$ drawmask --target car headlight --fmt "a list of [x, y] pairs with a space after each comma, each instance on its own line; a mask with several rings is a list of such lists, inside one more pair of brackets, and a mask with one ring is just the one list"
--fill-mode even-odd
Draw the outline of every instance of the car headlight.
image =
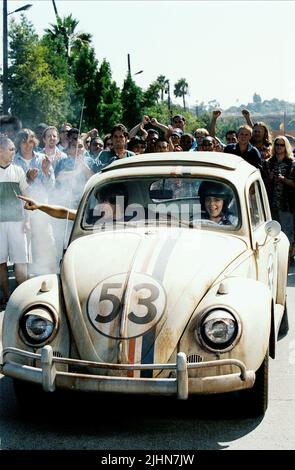
[[216, 309], [207, 313], [202, 319], [198, 329], [198, 335], [205, 346], [211, 350], [218, 351], [223, 351], [232, 348], [240, 330], [238, 321], [233, 314], [226, 310], [220, 309]]
[[20, 325], [21, 331], [26, 342], [31, 345], [39, 345], [43, 343], [49, 339], [53, 334], [56, 329], [57, 324], [56, 320], [52, 314], [46, 309], [41, 307], [39, 307], [30, 310], [24, 314], [21, 320]]

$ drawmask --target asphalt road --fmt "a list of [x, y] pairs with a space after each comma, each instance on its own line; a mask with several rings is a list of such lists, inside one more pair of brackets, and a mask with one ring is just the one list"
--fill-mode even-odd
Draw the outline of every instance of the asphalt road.
[[289, 275], [288, 304], [290, 329], [288, 335], [279, 341], [277, 351], [277, 359], [270, 361], [270, 398], [268, 410], [263, 418], [255, 419], [240, 416], [241, 412], [236, 396], [202, 398], [186, 402], [178, 402], [173, 399], [147, 399], [111, 397], [107, 399], [102, 396], [80, 394], [72, 396], [62, 395], [51, 405], [45, 402], [39, 404], [26, 415], [20, 413], [15, 399], [11, 380], [0, 375], [0, 427], [1, 449], [8, 450], [28, 449], [41, 450], [77, 449], [82, 450], [134, 450], [139, 449], [152, 450], [219, 450], [223, 449], [228, 450], [289, 450], [295, 448], [295, 396], [295, 318], [293, 313], [295, 309], [295, 272], [294, 268]]

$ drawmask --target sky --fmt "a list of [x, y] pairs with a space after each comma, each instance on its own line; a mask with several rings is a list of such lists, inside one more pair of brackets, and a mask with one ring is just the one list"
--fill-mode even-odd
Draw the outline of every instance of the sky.
[[[131, 64], [131, 71], [137, 84], [144, 89], [160, 75], [165, 75], [170, 81], [172, 93], [176, 81], [184, 77], [189, 84], [188, 106], [194, 106], [198, 103], [216, 99], [224, 109], [230, 106], [245, 104], [252, 101], [254, 92], [259, 94], [262, 100], [276, 98], [295, 103], [295, 59], [294, 55], [295, 33], [294, 21], [295, 15], [295, 1], [208, 1], [149, 0], [145, 1], [85, 0], [55, 0], [59, 16], [71, 14], [80, 21], [77, 30], [93, 34], [93, 44], [99, 64], [105, 57], [111, 65], [113, 78], [121, 88], [127, 73], [127, 55], [130, 54]], [[24, 13], [34, 25], [39, 36], [55, 19], [54, 8], [51, 0], [8, 0], [8, 13], [28, 3], [34, 5]], [[16, 21], [21, 13], [16, 13], [12, 15]], [[141, 75], [134, 74], [143, 69]], [[172, 98], [175, 103], [182, 101]]]

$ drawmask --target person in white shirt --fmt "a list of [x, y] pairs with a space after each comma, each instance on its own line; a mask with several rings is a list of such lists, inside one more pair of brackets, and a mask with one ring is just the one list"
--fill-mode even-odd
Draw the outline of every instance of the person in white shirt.
[[27, 279], [27, 264], [28, 260], [26, 234], [25, 233], [25, 216], [21, 202], [17, 198], [18, 194], [27, 195], [28, 183], [23, 169], [12, 163], [15, 152], [15, 146], [11, 139], [2, 135], [0, 137], [0, 198], [1, 202], [0, 211], [0, 285], [2, 292], [2, 297], [0, 301], [0, 309], [4, 309], [10, 294], [7, 267], [8, 260], [14, 264], [15, 275], [17, 284], [21, 283]]

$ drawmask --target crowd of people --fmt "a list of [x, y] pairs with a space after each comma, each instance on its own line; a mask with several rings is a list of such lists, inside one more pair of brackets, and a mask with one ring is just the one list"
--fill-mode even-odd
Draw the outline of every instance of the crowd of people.
[[[106, 136], [100, 136], [96, 129], [83, 133], [69, 123], [63, 123], [59, 129], [41, 122], [34, 130], [23, 127], [19, 119], [10, 115], [0, 117], [0, 285], [1, 291], [0, 308], [5, 306], [10, 295], [7, 266], [8, 261], [14, 265], [16, 281], [18, 285], [29, 277], [41, 274], [58, 272], [60, 261], [86, 181], [93, 175], [117, 159], [138, 155], [157, 152], [200, 151], [216, 151], [238, 155], [260, 170], [267, 189], [273, 219], [278, 220], [289, 239], [291, 247], [290, 258], [293, 253], [294, 238], [295, 162], [292, 148], [288, 139], [283, 135], [278, 136], [272, 141], [271, 133], [265, 123], [261, 122], [254, 123], [248, 110], [242, 110], [246, 122], [237, 129], [227, 130], [224, 143], [216, 135], [215, 128], [222, 111], [213, 111], [209, 130], [202, 128], [196, 129], [193, 134], [185, 131], [186, 122], [182, 114], [173, 116], [171, 125], [166, 125], [153, 118], [147, 116], [129, 131], [123, 124], [117, 124]], [[67, 213], [61, 212], [57, 219], [51, 219], [45, 211], [24, 211], [22, 201], [16, 195], [39, 200], [46, 204], [69, 208]]]

